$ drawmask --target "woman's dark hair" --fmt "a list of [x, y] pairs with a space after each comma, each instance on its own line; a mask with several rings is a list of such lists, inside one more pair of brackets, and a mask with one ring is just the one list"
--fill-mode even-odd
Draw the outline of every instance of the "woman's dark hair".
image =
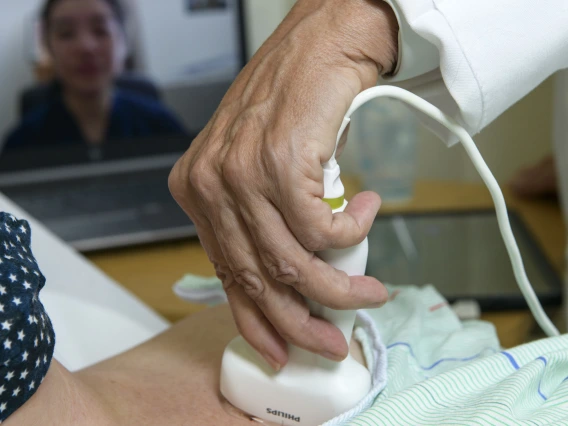
[[[123, 28], [125, 24], [125, 11], [120, 1], [118, 0], [104, 0], [109, 6], [112, 10], [117, 20]], [[61, 0], [47, 0], [44, 5], [41, 11], [41, 19], [44, 27], [46, 27], [53, 9]]]

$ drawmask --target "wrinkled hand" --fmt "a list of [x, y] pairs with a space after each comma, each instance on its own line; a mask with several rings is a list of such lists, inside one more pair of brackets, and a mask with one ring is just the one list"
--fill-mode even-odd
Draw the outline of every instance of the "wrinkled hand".
[[354, 309], [381, 305], [387, 298], [387, 291], [376, 279], [368, 277], [350, 277], [324, 263], [313, 253], [328, 248], [343, 248], [357, 244], [367, 235], [380, 204], [378, 195], [370, 192], [362, 193], [353, 198], [344, 213], [334, 214], [323, 200], [322, 164], [331, 157], [342, 118], [355, 96], [361, 91], [375, 84], [379, 73], [391, 71], [396, 59], [397, 24], [392, 12], [381, 0], [300, 0], [285, 20], [261, 48], [232, 85], [209, 123], [174, 167], [169, 182], [172, 195], [195, 223], [200, 240], [224, 285], [236, 324], [243, 337], [277, 370], [287, 362], [286, 341], [331, 359], [340, 360], [348, 354], [348, 345], [340, 331], [322, 319], [311, 317], [302, 295], [334, 309]]

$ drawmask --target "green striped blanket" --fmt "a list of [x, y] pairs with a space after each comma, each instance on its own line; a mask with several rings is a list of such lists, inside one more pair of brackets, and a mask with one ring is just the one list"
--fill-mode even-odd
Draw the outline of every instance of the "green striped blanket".
[[391, 301], [382, 308], [366, 311], [375, 319], [388, 350], [388, 381], [386, 387], [369, 410], [352, 420], [349, 425], [365, 426], [388, 425], [568, 425], [568, 335], [541, 340], [504, 351], [500, 347], [493, 325], [480, 321], [460, 322], [443, 298], [431, 286], [421, 287], [390, 287]]

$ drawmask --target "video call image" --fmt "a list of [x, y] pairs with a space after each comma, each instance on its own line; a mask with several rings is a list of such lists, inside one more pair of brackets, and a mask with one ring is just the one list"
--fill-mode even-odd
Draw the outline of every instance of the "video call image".
[[213, 9], [223, 9], [227, 8], [227, 0], [187, 0], [188, 7], [190, 11], [195, 11]]
[[[134, 144], [157, 154], [167, 138], [180, 138], [186, 146], [205, 125], [243, 65], [241, 27], [236, 0], [102, 0], [81, 2], [81, 7], [65, 8], [59, 1], [29, 0], [35, 3], [35, 8], [13, 5], [14, 12], [31, 25], [13, 26], [13, 47], [4, 42], [6, 52], [0, 52], [3, 62], [13, 64], [1, 71], [0, 80], [12, 82], [0, 90], [0, 151], [4, 154], [18, 150], [39, 147], [65, 148], [82, 146], [94, 150], [119, 143]], [[215, 14], [189, 13], [179, 14], [180, 4], [185, 4], [190, 11], [216, 10]], [[161, 22], [169, 22], [165, 28]]]

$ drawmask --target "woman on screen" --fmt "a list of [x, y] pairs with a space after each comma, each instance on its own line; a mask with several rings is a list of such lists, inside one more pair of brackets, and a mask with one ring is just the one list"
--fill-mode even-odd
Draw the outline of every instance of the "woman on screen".
[[150, 97], [117, 88], [114, 83], [116, 79], [122, 72], [127, 53], [124, 11], [118, 0], [47, 0], [43, 7], [41, 15], [44, 39], [49, 52], [56, 78], [47, 100], [25, 115], [21, 123], [6, 138], [4, 148], [47, 144], [71, 144], [82, 143], [96, 146], [111, 140], [143, 138], [173, 134], [185, 134], [181, 124], [164, 106]]

